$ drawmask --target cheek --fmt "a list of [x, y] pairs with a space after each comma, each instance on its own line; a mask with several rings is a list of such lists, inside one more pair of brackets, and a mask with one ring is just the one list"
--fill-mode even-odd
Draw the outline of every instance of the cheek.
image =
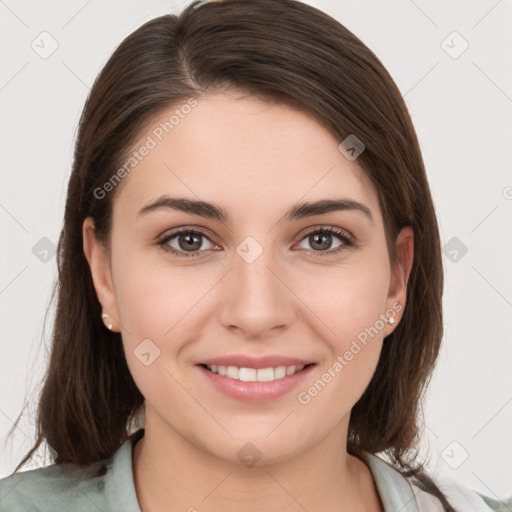
[[[116, 270], [114, 284], [119, 317], [123, 331], [123, 342], [128, 366], [137, 386], [149, 402], [159, 404], [163, 411], [168, 403], [179, 404], [186, 411], [187, 398], [172, 376], [177, 376], [180, 352], [195, 333], [191, 324], [194, 320], [194, 307], [207, 292], [209, 287], [207, 280], [190, 272], [186, 273], [161, 262], [155, 263], [142, 252], [138, 253], [134, 252], [113, 260]], [[162, 389], [166, 389], [165, 400], [162, 394]], [[179, 380], [184, 382], [182, 375]]]
[[[318, 373], [298, 391], [297, 400], [311, 418], [318, 415], [324, 417], [327, 425], [334, 427], [351, 409], [360, 398], [371, 381], [381, 354], [385, 324], [379, 316], [385, 312], [385, 302], [387, 294], [388, 283], [386, 270], [381, 264], [381, 272], [365, 271], [356, 272], [354, 267], [340, 270], [335, 278], [331, 272], [329, 279], [323, 280], [319, 274], [304, 283], [299, 295], [308, 298], [307, 303], [316, 316], [315, 323], [317, 332], [321, 332], [321, 343], [325, 348]], [[325, 418], [325, 410], [329, 410], [329, 417]]]
[[162, 255], [149, 257], [144, 251], [138, 252], [134, 251], [113, 261], [116, 269], [114, 285], [120, 320], [125, 330], [134, 335], [158, 339], [163, 339], [181, 319], [185, 319], [194, 314], [193, 308], [209, 290], [211, 284], [204, 271], [194, 271], [189, 267], [179, 267], [173, 266]]
[[301, 272], [301, 278], [297, 277], [295, 281], [297, 293], [317, 317], [319, 322], [324, 324], [323, 332], [333, 345], [340, 345], [340, 350], [344, 348], [346, 341], [355, 338], [362, 332], [372, 327], [378, 322], [377, 326], [381, 331], [383, 326], [378, 317], [385, 312], [389, 285], [390, 272], [382, 260], [376, 257], [366, 257], [349, 264], [329, 268], [325, 267], [313, 268], [306, 272]]
[[386, 309], [385, 305], [389, 286], [389, 271], [385, 265], [388, 260], [376, 257], [360, 259], [356, 263], [333, 269], [318, 269], [301, 282], [297, 295], [305, 298], [308, 307], [315, 315], [310, 315], [312, 328], [321, 334], [322, 342], [327, 349], [321, 362], [322, 375], [318, 383], [310, 382], [311, 395], [306, 388], [305, 401], [314, 398], [315, 406], [319, 410], [332, 404], [339, 404], [341, 415], [358, 400], [368, 385], [378, 363], [382, 347], [383, 331], [386, 325], [380, 316]]

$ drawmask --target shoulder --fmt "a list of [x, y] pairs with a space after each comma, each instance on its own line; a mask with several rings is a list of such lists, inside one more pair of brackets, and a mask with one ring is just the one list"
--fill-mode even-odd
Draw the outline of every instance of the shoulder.
[[[442, 505], [438, 499], [418, 486], [412, 477], [405, 477], [400, 471], [387, 461], [373, 454], [365, 453], [364, 458], [370, 468], [386, 511], [402, 510], [404, 512], [444, 512]], [[468, 487], [454, 479], [444, 476], [433, 478], [437, 486], [445, 496], [456, 512], [512, 512], [512, 495], [503, 499], [493, 498]]]
[[58, 464], [10, 475], [0, 480], [0, 512], [88, 512], [104, 512], [122, 510], [126, 512], [140, 512], [133, 479], [132, 462], [132, 447], [144, 433], [144, 429], [139, 429], [124, 442], [110, 458], [84, 466], [69, 464]]
[[101, 509], [102, 500], [101, 491], [104, 485], [103, 478], [106, 472], [106, 467], [103, 461], [84, 467], [69, 465], [54, 465], [13, 474], [0, 480], [0, 512], [39, 512], [67, 510], [72, 510], [78, 512], [92, 510], [93, 503]]
[[[487, 512], [510, 512], [512, 509], [512, 495], [501, 500], [497, 498], [492, 498], [453, 479], [440, 478], [436, 480], [436, 484], [456, 511]], [[443, 512], [443, 508], [435, 497], [419, 488], [415, 483], [409, 482], [415, 496], [418, 506], [420, 512], [438, 511]]]

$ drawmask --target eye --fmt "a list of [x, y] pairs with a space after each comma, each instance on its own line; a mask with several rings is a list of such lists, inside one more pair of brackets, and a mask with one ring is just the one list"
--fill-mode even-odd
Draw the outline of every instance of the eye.
[[203, 239], [205, 239], [216, 248], [217, 246], [210, 241], [208, 237], [204, 232], [187, 228], [182, 228], [169, 234], [159, 241], [158, 244], [165, 250], [179, 257], [192, 257], [199, 256], [205, 251]]
[[[331, 255], [347, 249], [355, 245], [352, 236], [344, 230], [330, 226], [321, 226], [323, 227], [308, 232], [302, 240], [310, 244], [313, 249], [309, 251], [315, 256], [319, 256], [321, 257]], [[332, 238], [337, 238], [341, 241], [333, 250], [332, 248]]]
[[[199, 256], [209, 248], [204, 246], [204, 239], [214, 247], [219, 248], [216, 244], [212, 243], [206, 233], [199, 230], [188, 228], [180, 228], [166, 235], [165, 237], [158, 241], [158, 245], [168, 252], [179, 257], [194, 257]], [[332, 255], [355, 245], [353, 238], [349, 233], [342, 229], [330, 226], [324, 226], [310, 231], [301, 239], [301, 243], [306, 240], [313, 248], [308, 250], [312, 255], [320, 257]], [[333, 249], [331, 248], [332, 244], [332, 238], [336, 238], [341, 242]]]

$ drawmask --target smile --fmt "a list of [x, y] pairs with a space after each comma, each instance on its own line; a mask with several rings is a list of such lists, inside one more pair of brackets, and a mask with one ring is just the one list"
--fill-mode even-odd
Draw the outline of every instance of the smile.
[[247, 367], [228, 366], [218, 365], [204, 365], [210, 372], [224, 376], [234, 380], [239, 380], [245, 382], [269, 382], [285, 378], [303, 370], [308, 365], [294, 366], [296, 365], [285, 366], [283, 365], [275, 367], [259, 368], [259, 369]]

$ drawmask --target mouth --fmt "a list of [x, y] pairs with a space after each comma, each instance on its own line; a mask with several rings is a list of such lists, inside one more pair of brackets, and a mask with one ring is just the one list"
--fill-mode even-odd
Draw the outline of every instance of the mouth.
[[[299, 386], [305, 386], [304, 382], [317, 364], [299, 360], [284, 361], [282, 357], [279, 363], [286, 362], [277, 366], [269, 366], [270, 362], [256, 361], [251, 362], [238, 360], [242, 366], [223, 364], [214, 364], [225, 361], [211, 361], [207, 363], [201, 363], [196, 365], [204, 379], [205, 384], [232, 399], [253, 404], [266, 403], [288, 395]], [[298, 363], [293, 366], [292, 362]]]
[[308, 368], [315, 365], [315, 363], [310, 363], [303, 365], [282, 365], [274, 367], [261, 368], [241, 367], [231, 365], [199, 364], [204, 368], [211, 373], [226, 377], [230, 379], [245, 382], [271, 382], [284, 379], [304, 371]]

